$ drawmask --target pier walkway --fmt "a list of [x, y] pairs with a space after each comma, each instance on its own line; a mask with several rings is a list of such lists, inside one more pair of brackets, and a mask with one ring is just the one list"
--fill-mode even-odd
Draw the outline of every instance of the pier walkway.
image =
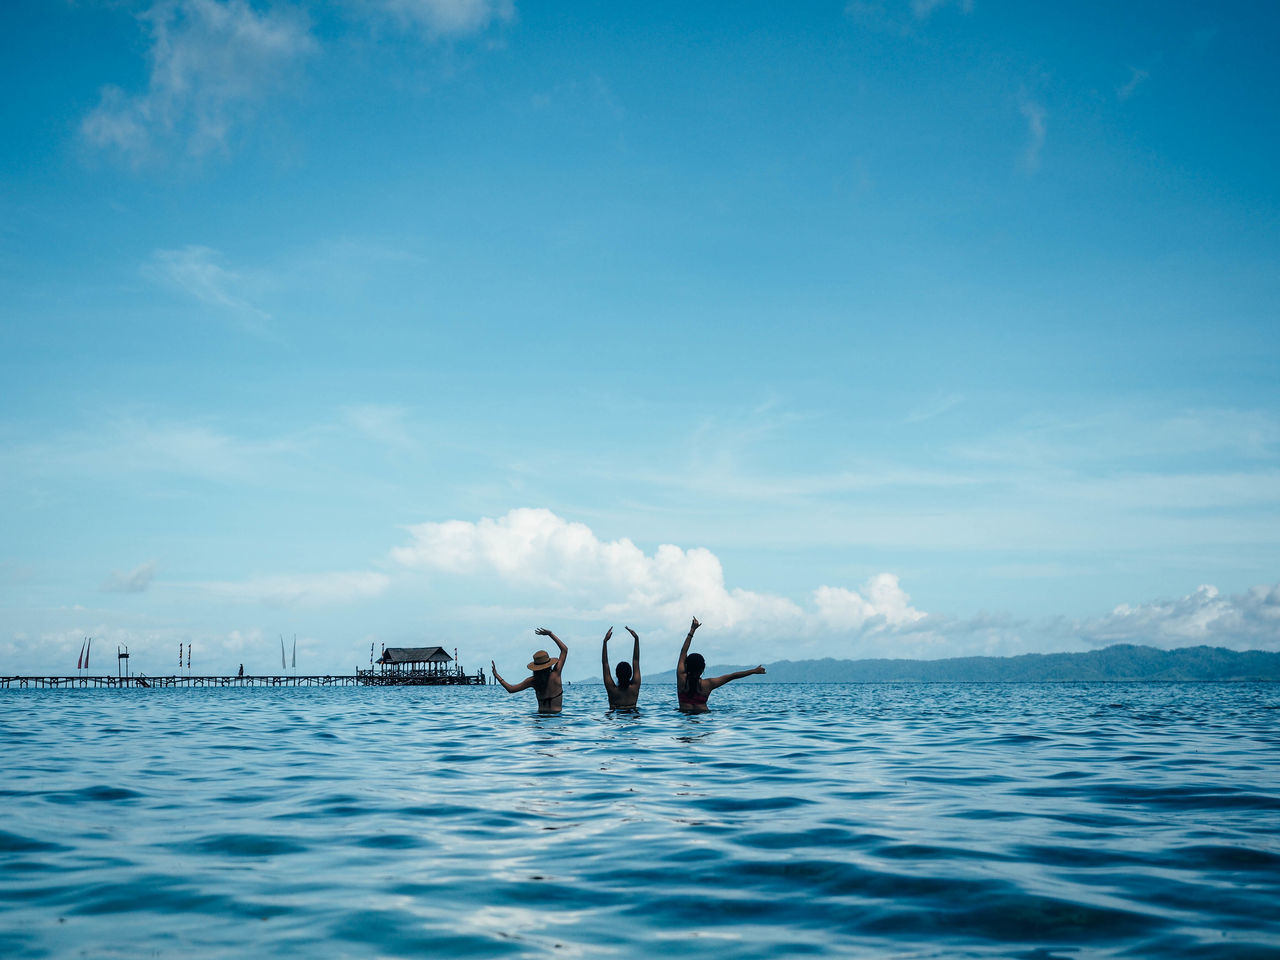
[[394, 686], [485, 685], [485, 674], [435, 673], [361, 672], [354, 675], [293, 675], [209, 676], [183, 675], [155, 676], [0, 676], [0, 688], [200, 688], [273, 687]]

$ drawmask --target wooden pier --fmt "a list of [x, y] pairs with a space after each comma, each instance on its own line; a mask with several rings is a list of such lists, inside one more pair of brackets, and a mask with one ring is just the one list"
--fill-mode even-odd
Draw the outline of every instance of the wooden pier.
[[0, 688], [173, 688], [308, 687], [380, 686], [431, 686], [486, 685], [485, 674], [386, 672], [362, 671], [353, 675], [294, 675], [208, 676], [186, 675], [152, 676], [0, 676]]

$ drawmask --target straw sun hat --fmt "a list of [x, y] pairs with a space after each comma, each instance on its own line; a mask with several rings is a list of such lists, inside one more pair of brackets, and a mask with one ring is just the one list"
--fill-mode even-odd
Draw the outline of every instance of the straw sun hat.
[[551, 659], [546, 650], [537, 650], [533, 656], [533, 661], [528, 665], [528, 669], [535, 672], [553, 667], [557, 661]]

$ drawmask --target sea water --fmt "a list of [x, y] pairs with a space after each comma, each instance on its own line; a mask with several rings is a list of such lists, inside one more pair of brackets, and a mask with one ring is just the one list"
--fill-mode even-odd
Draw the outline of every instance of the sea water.
[[561, 716], [536, 716], [531, 693], [511, 698], [498, 688], [408, 688], [0, 691], [0, 953], [7, 957], [388, 957], [813, 957], [1280, 958], [1280, 686], [1263, 684], [966, 684], [738, 685], [715, 692], [709, 715], [679, 715], [670, 686], [644, 688], [638, 713], [608, 713], [600, 686], [569, 685]]

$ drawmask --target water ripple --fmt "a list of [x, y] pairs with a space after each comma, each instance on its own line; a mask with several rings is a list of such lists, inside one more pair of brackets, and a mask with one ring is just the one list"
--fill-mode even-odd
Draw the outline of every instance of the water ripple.
[[0, 938], [6, 958], [180, 956], [184, 960], [280, 955], [364, 958], [709, 955], [735, 960], [786, 956], [942, 958], [1280, 958], [1280, 930], [1272, 912], [1280, 887], [1280, 689], [1262, 684], [1010, 685], [882, 684], [726, 687], [711, 714], [689, 718], [671, 709], [669, 690], [647, 690], [639, 712], [609, 713], [597, 688], [571, 686], [561, 717], [538, 717], [527, 702], [492, 689], [0, 691], [0, 725], [6, 749], [0, 851]]

